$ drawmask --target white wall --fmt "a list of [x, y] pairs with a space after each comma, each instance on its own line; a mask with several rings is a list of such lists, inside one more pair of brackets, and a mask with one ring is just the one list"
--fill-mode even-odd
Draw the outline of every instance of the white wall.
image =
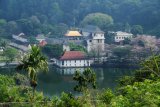
[[63, 45], [63, 51], [70, 51], [70, 47], [66, 45]]
[[91, 50], [100, 51], [98, 52], [104, 51], [105, 46], [104, 39], [100, 39], [100, 41], [99, 43], [97, 39], [94, 39], [93, 41], [93, 38], [91, 43], [88, 39], [87, 44], [87, 51], [90, 52]]
[[132, 34], [123, 34], [125, 35], [121, 34], [123, 35], [116, 35], [115, 38], [115, 42], [119, 42], [125, 40], [123, 39], [127, 38], [131, 39], [132, 38]]
[[91, 60], [66, 60], [60, 61], [62, 60], [57, 60], [56, 64], [61, 67], [81, 67], [90, 66], [90, 64]]
[[12, 38], [19, 41], [23, 42], [27, 42], [29, 41], [25, 38], [19, 37], [21, 36], [12, 35]]
[[105, 39], [104, 34], [105, 33], [95, 33], [97, 34], [93, 35], [93, 39]]

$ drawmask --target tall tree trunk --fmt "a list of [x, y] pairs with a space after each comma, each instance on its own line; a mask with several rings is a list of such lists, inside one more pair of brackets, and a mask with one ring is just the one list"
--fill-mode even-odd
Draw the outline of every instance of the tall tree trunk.
[[33, 87], [33, 92], [32, 97], [34, 101], [35, 91], [36, 87]]

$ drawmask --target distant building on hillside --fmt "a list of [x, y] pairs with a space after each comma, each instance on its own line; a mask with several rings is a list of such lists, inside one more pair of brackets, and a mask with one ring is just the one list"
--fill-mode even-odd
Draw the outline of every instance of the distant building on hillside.
[[119, 31], [115, 32], [109, 32], [112, 33], [114, 36], [114, 42], [120, 42], [126, 39], [126, 38], [130, 39], [133, 38], [133, 34], [125, 32]]
[[81, 35], [79, 31], [73, 30], [75, 31], [71, 30], [69, 31], [65, 34], [63, 40], [64, 38], [63, 43], [63, 50], [66, 51], [70, 51], [70, 43], [76, 44], [77, 45], [81, 45], [81, 46], [85, 44], [83, 44], [84, 40], [82, 33]]
[[85, 67], [90, 66], [91, 62], [91, 60], [85, 55], [86, 54], [80, 51], [67, 51], [60, 57], [61, 58], [55, 61], [57, 62], [55, 62], [57, 66], [62, 67]]
[[105, 39], [104, 34], [105, 34], [100, 28], [96, 26], [89, 25], [81, 29], [81, 32], [82, 34], [85, 38], [87, 45], [86, 43], [87, 50], [88, 52], [92, 51], [96, 51], [100, 53], [102, 53], [104, 51], [105, 47]]
[[36, 38], [37, 41], [41, 42], [41, 41], [45, 40], [45, 38], [44, 34], [38, 34]]
[[14, 35], [13, 33], [12, 38], [18, 42], [27, 43], [28, 42], [27, 38], [26, 38], [24, 33], [20, 33], [19, 35]]
[[63, 50], [66, 51], [70, 51], [71, 47], [70, 49], [70, 44], [73, 43], [73, 44], [81, 46], [87, 49], [88, 52], [92, 52], [93, 51], [99, 54], [99, 55], [102, 54], [104, 55], [105, 45], [105, 40], [104, 33], [101, 29], [96, 26], [89, 25], [85, 27], [78, 30], [73, 30], [67, 31], [63, 38], [47, 38], [45, 39], [48, 44], [62, 44], [63, 46]]
[[14, 47], [23, 51], [28, 51], [29, 47], [28, 49], [29, 43], [29, 42], [24, 33], [21, 33], [17, 35], [12, 35], [12, 39], [10, 43], [8, 44], [13, 47]]
[[47, 42], [45, 40], [41, 40], [43, 41], [39, 42], [39, 46], [43, 47], [43, 46], [47, 45]]
[[73, 42], [78, 42], [82, 40], [82, 35], [77, 31], [68, 31], [65, 35], [66, 40], [64, 41]]
[[4, 47], [0, 47], [0, 52], [3, 52], [4, 51]]

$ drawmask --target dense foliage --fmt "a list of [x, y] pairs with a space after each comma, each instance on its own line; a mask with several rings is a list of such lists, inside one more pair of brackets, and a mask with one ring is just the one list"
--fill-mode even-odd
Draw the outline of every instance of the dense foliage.
[[[26, 76], [20, 74], [16, 74], [12, 76], [2, 75], [0, 75], [0, 94], [1, 92], [0, 97], [0, 102], [15, 102], [13, 101], [17, 102], [28, 101], [26, 102], [30, 101], [30, 96], [31, 98], [30, 93], [32, 92], [31, 88], [27, 85], [23, 84], [19, 84], [24, 82], [21, 82], [25, 79], [23, 78], [26, 78]], [[25, 83], [27, 81], [29, 80], [25, 80]], [[19, 78], [20, 77], [22, 78]]]
[[113, 54], [119, 58], [123, 58], [121, 57], [125, 58], [128, 54], [129, 56], [130, 50], [131, 52], [131, 47], [129, 46], [119, 46], [114, 48], [113, 49]]
[[70, 43], [69, 46], [71, 51], [80, 51], [87, 52], [86, 48], [84, 46], [75, 44], [74, 43]]
[[112, 17], [106, 14], [98, 13], [92, 13], [90, 14], [89, 14], [85, 17], [81, 23], [83, 26], [88, 25], [93, 25], [98, 26], [103, 29], [109, 29], [109, 26], [110, 28], [113, 24], [113, 20]]
[[[159, 7], [160, 9], [160, 4], [159, 0], [152, 0], [154, 1], [148, 0], [105, 0], [40, 0], [42, 1], [36, 0], [24, 0], [20, 1], [14, 0], [0, 0], [0, 34], [1, 36], [10, 37], [10, 34], [19, 32], [23, 32], [27, 34], [28, 35], [36, 35], [39, 33], [43, 33], [47, 34], [48, 32], [52, 32], [52, 35], [57, 36], [61, 36], [68, 27], [69, 26], [73, 27], [74, 26], [79, 26], [85, 17], [93, 13], [107, 14], [112, 17], [114, 21], [114, 25], [111, 28], [111, 30], [119, 30], [130, 31], [130, 27], [133, 27], [133, 31], [137, 30], [137, 26], [141, 25], [144, 31], [144, 33], [148, 33], [153, 34], [159, 36], [160, 34], [159, 27], [160, 29], [160, 14]], [[141, 32], [142, 29], [141, 28], [137, 31]], [[103, 20], [103, 17], [99, 17], [102, 18]]]
[[52, 57], [56, 58], [59, 58], [63, 53], [63, 46], [61, 45], [52, 45], [48, 44], [43, 47], [42, 48], [42, 52], [50, 58], [54, 58]]
[[74, 88], [75, 91], [81, 92], [85, 92], [88, 88], [93, 88], [91, 87], [96, 88], [96, 76], [94, 72], [94, 71], [89, 68], [87, 68], [82, 74], [78, 71], [76, 71], [75, 76], [74, 74], [73, 80], [77, 81], [78, 83]]
[[16, 58], [17, 55], [18, 57], [18, 50], [17, 49], [8, 47], [8, 48], [5, 49], [3, 53], [5, 57], [6, 56], [8, 58], [8, 62], [12, 61], [11, 62]]
[[[18, 107], [22, 106], [22, 102], [24, 107], [25, 104], [27, 106], [25, 107], [31, 106], [42, 107], [40, 106], [47, 107], [90, 107], [94, 106], [99, 107], [149, 107], [159, 107], [160, 105], [160, 94], [159, 89], [160, 85], [159, 74], [159, 65], [160, 67], [159, 61], [160, 57], [154, 55], [142, 63], [142, 67], [137, 71], [136, 72], [134, 76], [128, 76], [124, 77], [120, 80], [119, 81], [119, 86], [114, 92], [110, 89], [106, 89], [101, 91], [99, 90], [94, 90], [89, 87], [93, 84], [95, 80], [95, 76], [94, 72], [87, 68], [83, 74], [76, 73], [74, 77], [74, 80], [78, 81], [78, 88], [76, 89], [83, 89], [81, 90], [77, 90], [81, 92], [84, 88], [87, 91], [80, 96], [76, 97], [70, 93], [62, 93], [60, 97], [56, 97], [50, 98], [44, 97], [42, 93], [36, 92], [34, 102], [32, 101], [31, 88], [27, 85], [25, 81], [28, 81], [24, 75], [16, 74], [13, 76], [0, 75], [0, 99], [1, 105], [14, 106]], [[14, 102], [15, 103], [10, 103], [10, 102]]]

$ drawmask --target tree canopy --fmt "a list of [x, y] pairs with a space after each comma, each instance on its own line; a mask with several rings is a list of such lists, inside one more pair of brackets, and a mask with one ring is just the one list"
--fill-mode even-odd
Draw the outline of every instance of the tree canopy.
[[18, 57], [18, 50], [14, 48], [7, 47], [4, 51], [3, 55], [4, 53], [4, 57], [5, 56], [9, 59], [8, 62], [12, 62], [16, 57], [17, 55]]
[[[119, 28], [115, 30], [120, 30], [129, 31], [129, 26], [125, 24], [127, 23], [131, 26], [136, 25], [141, 25], [143, 28], [144, 33], [148, 34], [147, 33], [155, 35], [160, 36], [159, 28], [160, 24], [160, 14], [159, 7], [160, 9], [160, 4], [159, 0], [150, 1], [148, 0], [122, 0], [124, 1], [118, 0], [40, 0], [28, 0], [24, 1], [10, 0], [1, 0], [0, 3], [0, 35], [5, 35], [5, 37], [7, 36], [6, 32], [16, 33], [19, 32], [24, 32], [28, 34], [26, 35], [34, 35], [38, 33], [43, 33], [47, 34], [48, 32], [52, 32], [52, 35], [57, 36], [55, 28], [57, 28], [56, 26], [61, 23], [68, 25], [70, 27], [76, 26], [80, 26], [80, 23], [86, 20], [86, 17], [93, 15], [98, 12], [98, 15], [94, 16], [91, 22], [86, 21], [89, 23], [93, 22], [92, 23], [97, 25], [97, 21], [99, 22], [98, 26], [101, 25], [100, 27], [104, 27], [104, 26], [102, 22], [104, 21], [98, 21], [97, 18], [103, 20], [104, 16], [103, 14], [108, 14], [114, 21], [114, 26], [119, 26], [117, 27]], [[14, 31], [10, 31], [6, 27], [10, 21], [14, 21], [14, 24], [13, 22], [8, 25], [14, 25]], [[99, 18], [98, 16], [102, 16], [103, 16], [103, 17]], [[93, 19], [96, 19], [96, 21], [94, 20]]]
[[131, 33], [135, 35], [139, 34], [143, 34], [143, 27], [139, 25], [134, 25], [131, 30]]
[[42, 52], [51, 58], [59, 58], [63, 53], [63, 49], [62, 45], [51, 45], [47, 44], [46, 46], [42, 47]]
[[89, 14], [85, 17], [81, 23], [83, 24], [81, 25], [95, 25], [103, 29], [105, 29], [109, 27], [113, 24], [113, 20], [112, 17], [106, 14], [100, 13], [92, 13], [90, 14]]

